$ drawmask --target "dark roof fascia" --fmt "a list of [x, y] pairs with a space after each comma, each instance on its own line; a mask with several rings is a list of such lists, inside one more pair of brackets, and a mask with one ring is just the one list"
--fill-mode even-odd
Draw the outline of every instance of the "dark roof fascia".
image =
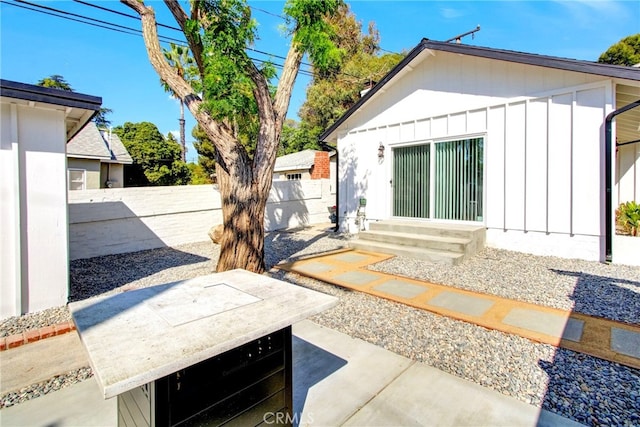
[[323, 141], [341, 125], [345, 121], [353, 114], [376, 93], [387, 83], [391, 80], [414, 59], [425, 49], [422, 42], [410, 51], [400, 63], [399, 63], [376, 84], [348, 110], [330, 127], [318, 137], [320, 141]]
[[40, 102], [68, 107], [88, 110], [93, 111], [99, 111], [102, 103], [102, 98], [75, 92], [32, 85], [8, 80], [0, 79], [0, 96], [13, 98], [36, 102]]
[[428, 49], [505, 61], [578, 72], [622, 79], [640, 81], [640, 69], [636, 68], [556, 57], [512, 51], [445, 42], [440, 42], [423, 39], [409, 54], [363, 97], [340, 117], [335, 123], [319, 136], [319, 140], [323, 141], [330, 135], [376, 93], [424, 50]]
[[633, 67], [622, 66], [558, 57], [490, 48], [459, 44], [440, 42], [423, 39], [421, 45], [429, 49], [474, 56], [504, 61], [564, 70], [596, 75], [600, 75], [608, 77], [640, 81], [640, 69]]

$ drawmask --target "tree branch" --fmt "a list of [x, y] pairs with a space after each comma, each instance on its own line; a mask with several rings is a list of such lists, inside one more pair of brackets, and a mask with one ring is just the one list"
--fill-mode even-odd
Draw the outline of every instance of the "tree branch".
[[186, 30], [186, 22], [189, 18], [178, 2], [175, 0], [164, 0], [167, 7], [171, 12], [174, 18], [179, 25], [187, 40], [190, 49], [196, 62], [200, 76], [204, 77], [204, 66], [202, 58], [203, 47], [200, 39]]
[[297, 45], [293, 41], [286, 57], [274, 100], [274, 108], [278, 124], [281, 127], [284, 122], [289, 107], [291, 96], [297, 75], [299, 71], [304, 52], [300, 51]]
[[141, 17], [143, 37], [150, 62], [160, 77], [184, 103], [196, 119], [213, 143], [224, 165], [233, 165], [236, 160], [237, 143], [231, 132], [212, 119], [209, 115], [201, 109], [202, 101], [192, 88], [171, 66], [166, 60], [159, 43], [154, 9], [147, 6], [140, 0], [119, 0], [124, 4], [138, 13]]

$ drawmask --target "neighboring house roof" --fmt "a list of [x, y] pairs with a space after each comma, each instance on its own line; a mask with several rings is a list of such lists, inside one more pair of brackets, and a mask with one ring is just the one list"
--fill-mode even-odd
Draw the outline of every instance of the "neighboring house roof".
[[[314, 165], [316, 150], [307, 149], [302, 151], [282, 156], [277, 158], [275, 163], [274, 172], [279, 172], [293, 170], [298, 170], [309, 169]], [[336, 153], [334, 152], [330, 153], [330, 157]]]
[[68, 107], [65, 111], [65, 123], [67, 136], [67, 140], [71, 139], [93, 117], [100, 108], [102, 103], [102, 98], [84, 94], [17, 82], [8, 80], [0, 79], [0, 97], [10, 98], [24, 101], [25, 104], [50, 104]]
[[322, 141], [328, 139], [346, 120], [405, 68], [415, 59], [422, 54], [428, 54], [432, 51], [440, 51], [504, 61], [590, 74], [635, 81], [640, 81], [640, 71], [635, 67], [629, 67], [599, 63], [513, 51], [434, 41], [423, 39], [417, 46], [408, 53], [404, 59], [348, 110], [335, 123], [318, 137]]
[[111, 159], [112, 162], [128, 164], [132, 164], [133, 160], [123, 143], [120, 139], [117, 134], [103, 130], [100, 131], [102, 137], [107, 144], [110, 149]]
[[99, 130], [93, 122], [88, 124], [76, 135], [67, 143], [67, 156], [77, 158], [96, 159], [106, 163], [116, 163], [131, 164], [133, 161], [120, 139], [114, 134], [109, 135], [109, 133]]

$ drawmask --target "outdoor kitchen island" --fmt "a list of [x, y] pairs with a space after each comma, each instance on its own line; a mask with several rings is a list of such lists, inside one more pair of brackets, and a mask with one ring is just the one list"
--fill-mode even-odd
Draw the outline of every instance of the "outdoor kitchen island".
[[87, 351], [95, 377], [105, 399], [118, 397], [118, 426], [220, 425], [224, 424], [247, 425], [292, 423], [292, 362], [291, 325], [336, 305], [335, 297], [243, 270], [234, 270], [80, 301], [69, 305], [80, 337]]

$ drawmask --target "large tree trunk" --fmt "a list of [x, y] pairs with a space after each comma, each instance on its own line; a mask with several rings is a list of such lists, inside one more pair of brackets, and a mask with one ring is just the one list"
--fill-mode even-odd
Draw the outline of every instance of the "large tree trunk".
[[[264, 254], [264, 219], [266, 202], [268, 195], [261, 194], [260, 186], [229, 175], [217, 164], [216, 173], [222, 201], [223, 231], [220, 243], [220, 255], [217, 265], [218, 272], [239, 268], [254, 272], [261, 273], [265, 271]], [[264, 179], [262, 176], [257, 179]]]
[[[235, 157], [233, 162], [227, 165], [216, 162], [216, 175], [221, 198], [223, 221], [223, 231], [220, 243], [220, 255], [217, 266], [218, 272], [239, 268], [259, 273], [265, 272], [264, 249], [265, 226], [264, 222], [266, 206], [273, 179], [273, 165], [275, 158], [271, 161], [270, 165], [255, 165], [256, 159], [251, 160], [243, 149], [238, 148], [231, 153]], [[277, 141], [280, 133], [277, 126], [275, 116], [261, 122], [258, 140], [258, 145], [272, 144]]]

